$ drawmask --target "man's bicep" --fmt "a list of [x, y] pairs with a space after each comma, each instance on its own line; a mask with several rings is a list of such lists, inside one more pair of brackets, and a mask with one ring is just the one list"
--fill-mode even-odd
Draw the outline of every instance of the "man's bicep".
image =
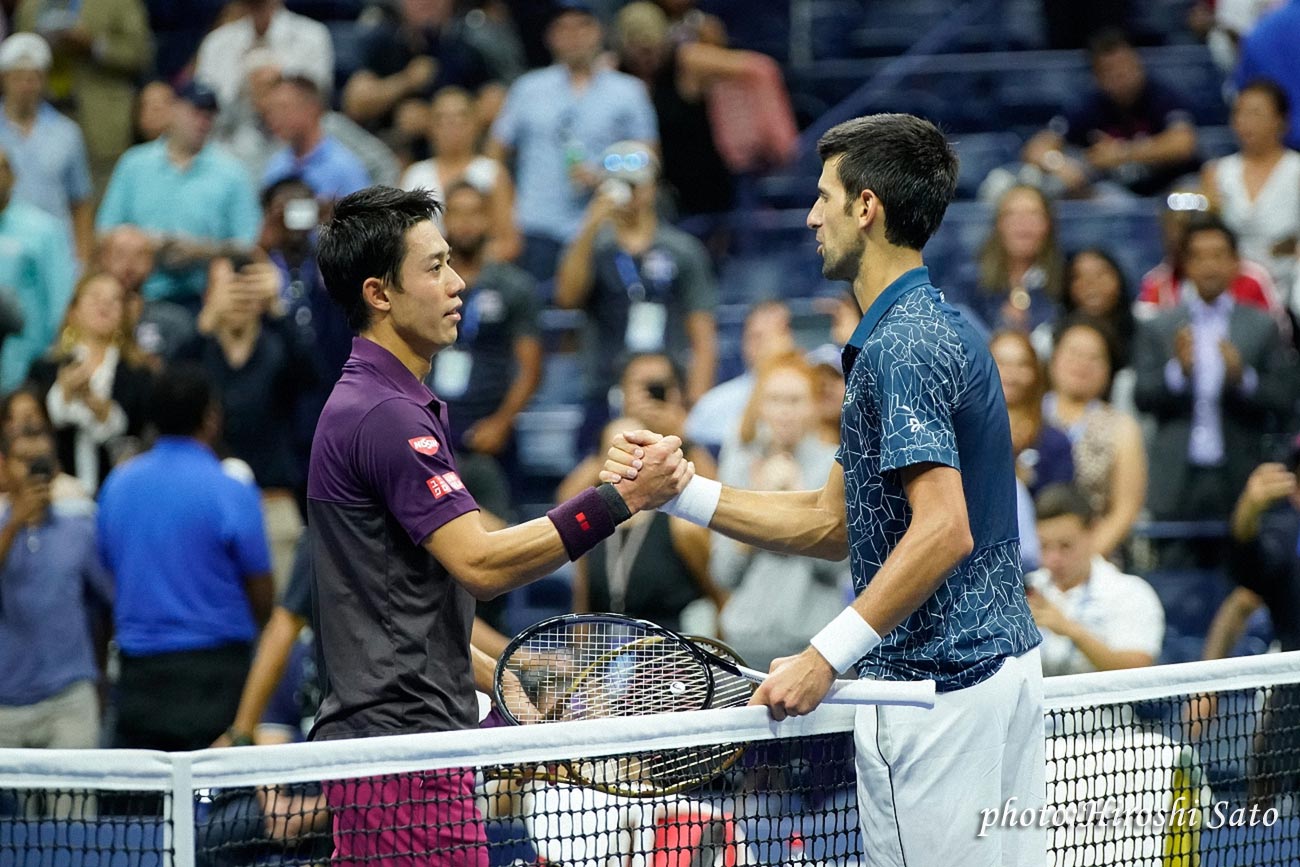
[[960, 472], [952, 466], [931, 462], [925, 462], [904, 467], [900, 471], [905, 492], [915, 520], [920, 519], [943, 519], [968, 528], [969, 522], [963, 484]]

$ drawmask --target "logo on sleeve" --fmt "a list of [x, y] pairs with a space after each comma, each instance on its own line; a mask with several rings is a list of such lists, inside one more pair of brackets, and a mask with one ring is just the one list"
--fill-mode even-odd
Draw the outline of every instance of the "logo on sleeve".
[[408, 440], [408, 444], [417, 452], [424, 455], [429, 456], [435, 455], [440, 450], [440, 445], [436, 438], [428, 435], [412, 438]]
[[456, 472], [448, 472], [443, 474], [435, 475], [425, 481], [435, 499], [439, 499], [454, 492], [464, 490], [464, 485]]

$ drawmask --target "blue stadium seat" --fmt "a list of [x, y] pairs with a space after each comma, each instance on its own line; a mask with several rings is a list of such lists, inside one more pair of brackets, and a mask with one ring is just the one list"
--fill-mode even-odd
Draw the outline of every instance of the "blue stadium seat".
[[4, 867], [162, 867], [169, 823], [158, 817], [119, 817], [87, 821], [67, 820], [0, 820], [0, 864]]
[[1232, 585], [1222, 573], [1216, 570], [1192, 569], [1161, 569], [1152, 571], [1144, 576], [1155, 590], [1160, 599], [1165, 612], [1167, 630], [1203, 641], [1215, 612], [1231, 590]]

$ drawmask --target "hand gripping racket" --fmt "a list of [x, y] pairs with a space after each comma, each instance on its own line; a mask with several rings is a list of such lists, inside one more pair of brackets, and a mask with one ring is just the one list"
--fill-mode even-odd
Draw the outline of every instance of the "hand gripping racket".
[[[744, 705], [766, 675], [744, 666], [738, 656], [719, 643], [691, 640], [650, 622], [613, 614], [564, 615], [536, 624], [515, 637], [498, 661], [494, 686], [496, 702], [509, 722], [519, 724], [632, 716]], [[548, 769], [541, 774], [554, 781], [572, 782], [627, 796], [650, 796], [680, 791], [711, 779], [735, 762], [745, 747], [733, 744], [660, 751], [633, 757], [567, 762], [558, 770]], [[869, 681], [841, 681], [832, 690], [824, 701], [846, 703], [900, 703], [927, 706], [933, 704], [933, 682], [905, 683]]]

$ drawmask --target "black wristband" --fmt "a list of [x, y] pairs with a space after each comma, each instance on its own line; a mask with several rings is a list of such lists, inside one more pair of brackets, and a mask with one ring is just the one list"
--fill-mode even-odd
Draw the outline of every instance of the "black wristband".
[[603, 498], [609, 510], [612, 519], [615, 525], [621, 524], [631, 518], [632, 514], [625, 501], [614, 485], [607, 483], [602, 483], [594, 489]]
[[[630, 513], [617, 492], [609, 485], [603, 483], [600, 487], [589, 488], [547, 512], [547, 516], [555, 526], [570, 560], [577, 560], [614, 532], [617, 523], [630, 517]], [[618, 500], [617, 507], [609, 500], [610, 493]], [[600, 488], [611, 488], [608, 493], [602, 492]]]

